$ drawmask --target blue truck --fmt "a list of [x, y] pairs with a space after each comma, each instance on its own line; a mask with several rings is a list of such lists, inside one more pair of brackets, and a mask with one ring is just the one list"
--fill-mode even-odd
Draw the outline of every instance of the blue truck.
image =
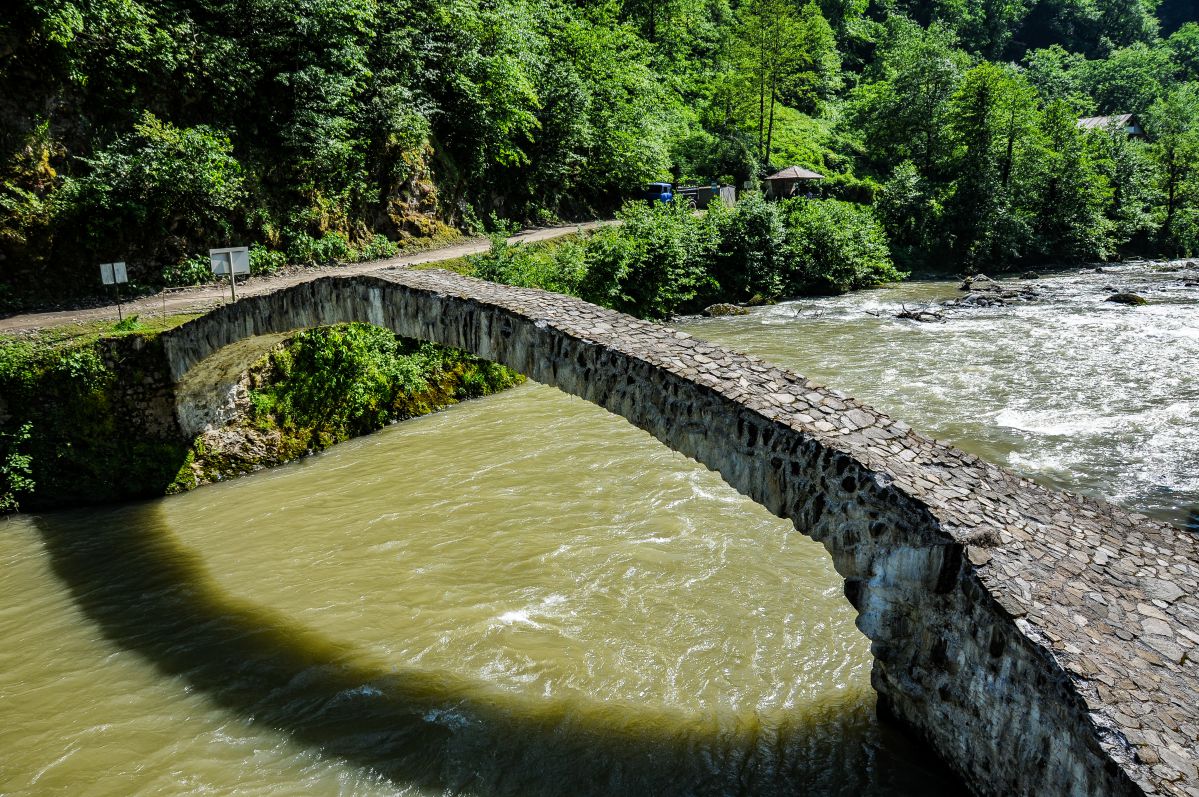
[[657, 201], [668, 202], [672, 200], [674, 195], [671, 183], [657, 182], [646, 184], [642, 194], [642, 198], [652, 203]]

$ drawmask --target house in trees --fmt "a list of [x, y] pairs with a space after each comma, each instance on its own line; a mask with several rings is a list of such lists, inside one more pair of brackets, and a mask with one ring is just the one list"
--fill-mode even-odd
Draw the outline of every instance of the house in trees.
[[770, 176], [765, 179], [765, 197], [779, 199], [788, 197], [805, 195], [819, 180], [825, 179], [823, 175], [798, 166], [790, 166]]
[[1113, 132], [1123, 132], [1130, 138], [1145, 139], [1146, 135], [1142, 126], [1134, 114], [1115, 115], [1091, 117], [1079, 119], [1077, 125], [1080, 129], [1091, 130], [1105, 130]]

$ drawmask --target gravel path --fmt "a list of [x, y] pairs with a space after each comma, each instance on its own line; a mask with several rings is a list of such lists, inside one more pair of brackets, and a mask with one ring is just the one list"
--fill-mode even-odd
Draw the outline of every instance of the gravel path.
[[[384, 259], [340, 266], [301, 268], [270, 276], [251, 278], [237, 287], [238, 297], [246, 297], [266, 293], [332, 274], [346, 275], [367, 273], [395, 266], [407, 266], [450, 260], [486, 251], [490, 244], [486, 238], [472, 238], [441, 248]], [[124, 302], [124, 314], [152, 315], [203, 312], [230, 300], [228, 282], [222, 282], [182, 289], [172, 289]], [[0, 333], [16, 333], [86, 322], [117, 320], [118, 306], [114, 303], [96, 307], [18, 315], [0, 320]], [[510, 243], [543, 241], [616, 223], [612, 221], [596, 221], [577, 224], [529, 229], [509, 239]]]

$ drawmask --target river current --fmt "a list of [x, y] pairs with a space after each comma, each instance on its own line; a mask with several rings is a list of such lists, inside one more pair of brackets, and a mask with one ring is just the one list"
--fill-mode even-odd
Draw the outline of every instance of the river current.
[[[172, 498], [106, 509], [17, 516], [0, 522], [0, 795], [595, 795], [956, 794], [961, 789], [922, 747], [875, 720], [868, 649], [824, 549], [736, 493], [715, 475], [604, 411], [542, 385], [529, 385], [392, 427], [291, 465]], [[1183, 524], [1199, 500], [1199, 291], [1172, 274], [1126, 266], [1111, 273], [1070, 273], [1038, 281], [1041, 298], [1028, 305], [952, 311], [943, 324], [895, 320], [894, 311], [954, 297], [953, 284], [929, 282], [757, 309], [746, 317], [684, 321], [689, 332], [784, 364], [847, 391], [914, 426], [1044, 482], [1099, 496]], [[1108, 287], [1137, 290], [1151, 304], [1133, 308], [1103, 302]]]

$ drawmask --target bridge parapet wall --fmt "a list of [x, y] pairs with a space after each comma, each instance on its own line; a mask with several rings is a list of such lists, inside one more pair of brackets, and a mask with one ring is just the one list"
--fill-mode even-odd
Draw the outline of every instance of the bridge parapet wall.
[[1195, 749], [1199, 731], [1199, 551], [1191, 535], [1108, 505], [1043, 488], [909, 429], [906, 425], [797, 374], [659, 326], [551, 293], [500, 286], [443, 272], [397, 270], [370, 276], [326, 278], [221, 308], [166, 335], [164, 342], [178, 388], [180, 421], [190, 431], [212, 419], [203, 412], [264, 347], [294, 330], [350, 321], [374, 322], [399, 334], [465, 349], [604, 407], [721, 474], [730, 485], [826, 545], [875, 657], [872, 679], [883, 708], [921, 733], [979, 794], [1197, 794]]

